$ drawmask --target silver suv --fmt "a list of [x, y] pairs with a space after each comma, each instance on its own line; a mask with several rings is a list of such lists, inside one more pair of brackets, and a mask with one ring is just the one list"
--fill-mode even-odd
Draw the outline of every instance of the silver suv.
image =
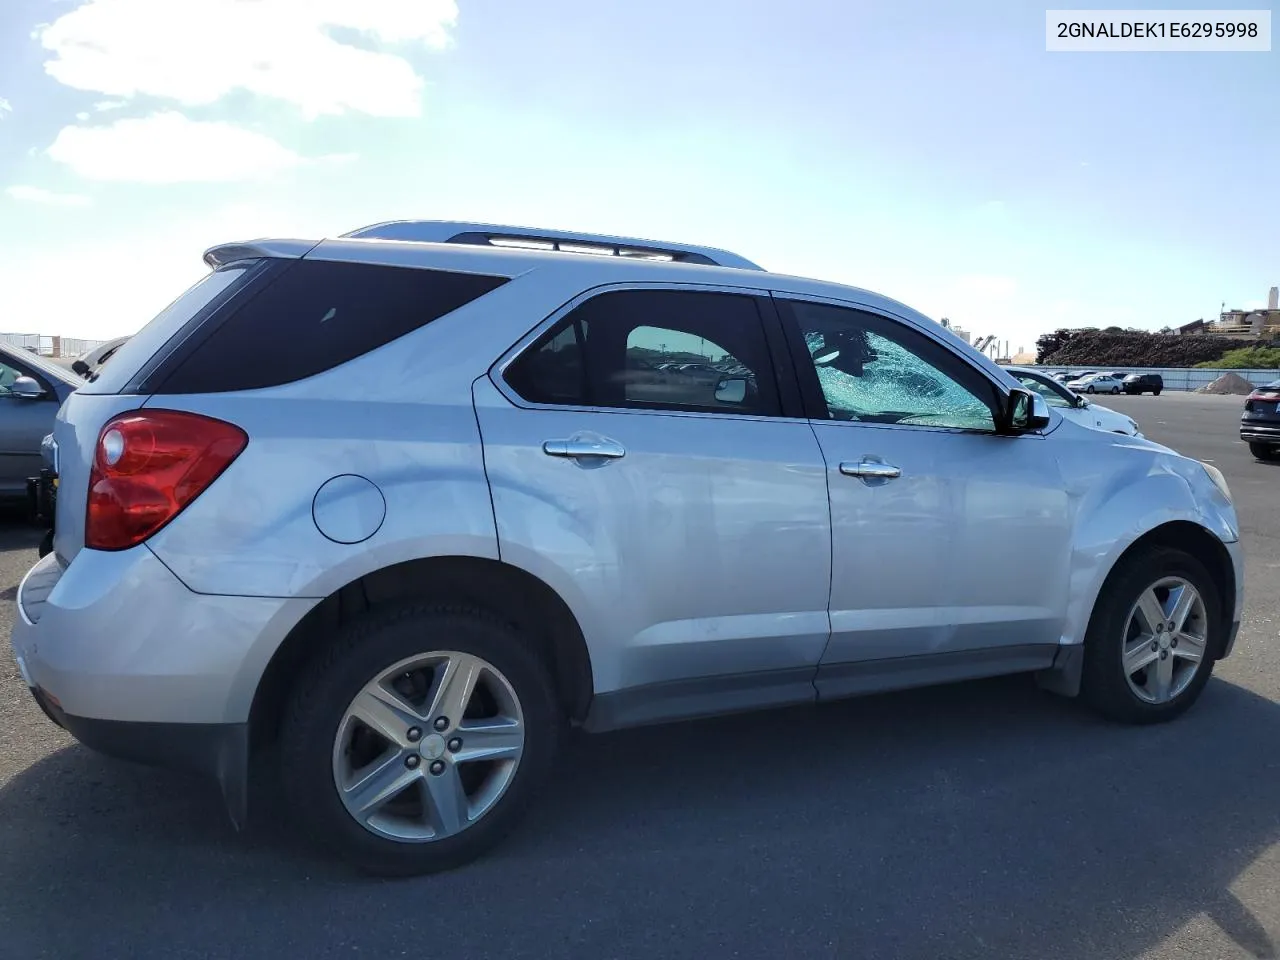
[[983, 356], [910, 308], [862, 290], [768, 273], [738, 255], [705, 248], [471, 224], [400, 221], [317, 242], [263, 240], [210, 249], [211, 272], [152, 321], [64, 403], [54, 431], [60, 482], [54, 549], [22, 581], [12, 641], [23, 676], [46, 713], [87, 745], [115, 755], [195, 769], [216, 779], [237, 825], [248, 811], [250, 758], [265, 751], [297, 818], [319, 842], [366, 869], [398, 875], [442, 869], [472, 859], [512, 827], [547, 775], [567, 725], [592, 731], [1017, 672], [1125, 722], [1166, 721], [1192, 704], [1238, 632], [1243, 586], [1237, 519], [1221, 473], [1144, 439], [1102, 433], [1067, 421]]

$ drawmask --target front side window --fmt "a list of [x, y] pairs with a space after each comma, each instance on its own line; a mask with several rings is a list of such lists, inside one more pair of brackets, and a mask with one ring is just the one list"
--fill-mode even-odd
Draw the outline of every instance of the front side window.
[[1074, 405], [1068, 398], [1048, 384], [1038, 378], [1025, 374], [1020, 373], [1015, 375], [1023, 386], [1039, 394], [1045, 401], [1047, 405], [1061, 408], [1070, 407]]
[[12, 386], [16, 379], [25, 375], [15, 367], [7, 363], [0, 362], [0, 396], [8, 396], [11, 392]]
[[993, 391], [985, 379], [927, 338], [894, 321], [857, 310], [817, 303], [793, 302], [788, 305], [819, 386], [828, 418], [871, 423], [992, 431], [996, 429], [992, 405]]
[[535, 403], [767, 415], [780, 413], [773, 370], [756, 301], [747, 295], [665, 290], [628, 290], [603, 293], [574, 309], [509, 367], [504, 378], [521, 397]]

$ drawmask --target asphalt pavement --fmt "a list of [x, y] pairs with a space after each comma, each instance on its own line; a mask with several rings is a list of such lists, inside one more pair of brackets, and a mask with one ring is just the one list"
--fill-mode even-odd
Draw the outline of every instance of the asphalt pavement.
[[[1248, 565], [1247, 608], [1237, 651], [1219, 667], [1199, 704], [1180, 721], [1145, 730], [1113, 726], [1017, 677], [574, 740], [561, 765], [559, 779], [515, 836], [481, 862], [445, 876], [375, 882], [312, 855], [291, 838], [287, 813], [270, 804], [241, 835], [230, 830], [213, 789], [202, 781], [97, 757], [49, 724], [28, 697], [5, 643], [0, 654], [0, 958], [350, 957], [503, 958], [980, 958], [1274, 957], [1280, 940], [1280, 589], [1280, 467], [1255, 462], [1235, 436], [1241, 399], [1169, 394], [1099, 401], [1136, 417], [1148, 436], [1220, 466], [1238, 501]], [[17, 581], [36, 557], [37, 531], [10, 525], [0, 530], [0, 631], [7, 638]]]

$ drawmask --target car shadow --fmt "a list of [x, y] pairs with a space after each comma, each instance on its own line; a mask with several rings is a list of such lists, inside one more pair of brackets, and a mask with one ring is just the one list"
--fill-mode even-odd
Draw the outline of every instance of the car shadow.
[[358, 944], [362, 954], [394, 954], [429, 939], [433, 956], [656, 956], [1131, 957], [1148, 950], [1194, 919], [1208, 917], [1252, 957], [1275, 957], [1276, 947], [1263, 924], [1231, 893], [1232, 882], [1280, 836], [1279, 706], [1238, 686], [1215, 679], [1190, 715], [1158, 727], [1126, 728], [1101, 722], [1071, 703], [1040, 693], [1024, 678], [1008, 678], [830, 704], [570, 739], [557, 776], [517, 832], [485, 859], [451, 874], [394, 882], [363, 878], [314, 855], [292, 837], [288, 812], [268, 793], [244, 833], [233, 833], [209, 784], [177, 774], [107, 760], [73, 744], [33, 764], [0, 788], [0, 927], [15, 956], [76, 955], [92, 942], [115, 945], [94, 956], [327, 955], [334, 943]]

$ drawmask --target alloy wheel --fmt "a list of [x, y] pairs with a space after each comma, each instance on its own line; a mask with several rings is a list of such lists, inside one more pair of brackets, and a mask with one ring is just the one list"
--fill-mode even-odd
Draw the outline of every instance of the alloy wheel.
[[400, 842], [429, 842], [456, 835], [484, 816], [501, 798], [513, 780], [523, 752], [526, 731], [521, 706], [510, 682], [490, 663], [471, 654], [439, 650], [397, 662], [366, 684], [349, 704], [339, 724], [332, 751], [333, 781], [346, 811], [369, 832]]
[[1141, 700], [1154, 704], [1168, 703], [1183, 692], [1192, 682], [1206, 654], [1208, 619], [1203, 598], [1191, 583], [1179, 577], [1164, 577], [1142, 593], [1132, 608], [1126, 622], [1123, 651], [1123, 669], [1131, 691]]

